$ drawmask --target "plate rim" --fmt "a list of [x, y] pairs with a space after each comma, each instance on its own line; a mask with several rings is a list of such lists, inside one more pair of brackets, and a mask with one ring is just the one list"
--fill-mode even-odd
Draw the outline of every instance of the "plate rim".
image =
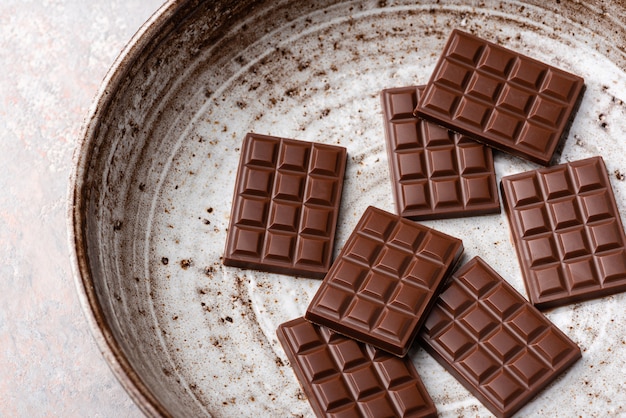
[[95, 291], [88, 257], [86, 240], [84, 236], [84, 225], [86, 221], [84, 190], [89, 161], [94, 151], [94, 138], [97, 134], [100, 120], [109, 108], [116, 92], [136, 61], [156, 38], [165, 36], [170, 32], [163, 30], [172, 17], [182, 11], [192, 0], [166, 0], [139, 28], [126, 44], [118, 55], [101, 82], [83, 122], [72, 156], [72, 170], [70, 174], [67, 195], [66, 221], [68, 233], [68, 243], [73, 279], [77, 296], [90, 331], [103, 357], [113, 374], [134, 402], [145, 415], [151, 417], [167, 417], [172, 416], [160, 401], [154, 395], [135, 370], [110, 329]]

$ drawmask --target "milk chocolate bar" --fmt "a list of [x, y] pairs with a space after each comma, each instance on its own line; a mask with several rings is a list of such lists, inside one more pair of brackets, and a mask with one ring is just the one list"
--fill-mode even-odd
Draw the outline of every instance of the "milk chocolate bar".
[[453, 274], [438, 298], [419, 335], [424, 348], [447, 370], [454, 376], [497, 417], [510, 417], [582, 356], [577, 345], [528, 302], [479, 257], [475, 257]]
[[469, 136], [483, 143], [543, 165], [549, 164], [560, 140], [565, 137], [577, 108], [584, 89], [584, 80], [580, 77], [459, 30], [454, 30], [449, 39], [428, 83], [425, 91], [415, 110], [417, 115]]
[[366, 210], [329, 271], [307, 309], [305, 317], [312, 322], [329, 327], [334, 331], [397, 355], [404, 356], [408, 350], [435, 299], [442, 284], [462, 254], [463, 246], [461, 240], [396, 215], [370, 206]]
[[622, 223], [603, 159], [599, 156], [547, 168], [539, 169], [504, 177], [501, 182], [504, 202], [529, 298], [540, 309], [552, 307], [626, 291], [626, 239]]
[[324, 327], [317, 326], [301, 317], [278, 326], [277, 335], [317, 417], [437, 417], [436, 409], [416, 371], [410, 358], [401, 359], [372, 347], [337, 334]]
[[413, 111], [424, 89], [423, 85], [382, 90], [381, 96], [387, 152], [393, 191], [397, 212], [401, 216], [416, 220], [480, 215], [501, 212], [491, 149], [465, 136], [414, 116]]
[[344, 147], [274, 137], [250, 133], [245, 137], [242, 147], [223, 262], [225, 265], [256, 269], [270, 272], [322, 278], [330, 267], [345, 170], [347, 153]]

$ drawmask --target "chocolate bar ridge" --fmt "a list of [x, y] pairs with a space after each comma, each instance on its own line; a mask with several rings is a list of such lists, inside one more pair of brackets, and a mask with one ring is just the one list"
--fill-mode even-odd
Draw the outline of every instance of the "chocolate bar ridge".
[[580, 358], [582, 353], [577, 345], [525, 299], [482, 259], [476, 256], [454, 273], [439, 296], [419, 335], [419, 339], [426, 350], [497, 417], [510, 417]]
[[344, 147], [249, 133], [243, 140], [223, 261], [225, 265], [322, 279], [330, 267], [348, 151]]
[[540, 309], [563, 305], [626, 291], [626, 237], [603, 158], [598, 156], [577, 161], [503, 177], [501, 181], [502, 196], [515, 247], [530, 300]]
[[400, 356], [405, 355], [432, 305], [441, 286], [459, 259], [463, 251], [462, 241], [433, 229], [371, 206], [365, 211], [313, 298], [305, 314], [306, 319], [347, 336]]
[[367, 345], [345, 337], [331, 331], [327, 328], [318, 326], [301, 317], [280, 325], [277, 330], [277, 336], [317, 417], [354, 416], [382, 417], [386, 416], [409, 417], [437, 417], [435, 405], [426, 390], [410, 358], [401, 359]]
[[415, 114], [464, 134], [493, 147], [543, 165], [549, 165], [560, 141], [565, 138], [584, 92], [584, 80], [578, 76], [459, 30], [455, 29], [450, 36], [422, 97], [415, 109]]
[[387, 153], [393, 192], [397, 213], [414, 220], [436, 219], [482, 215], [500, 212], [500, 206], [492, 153], [491, 149], [465, 136], [414, 116], [413, 112], [425, 87], [420, 85], [382, 90], [381, 95]]

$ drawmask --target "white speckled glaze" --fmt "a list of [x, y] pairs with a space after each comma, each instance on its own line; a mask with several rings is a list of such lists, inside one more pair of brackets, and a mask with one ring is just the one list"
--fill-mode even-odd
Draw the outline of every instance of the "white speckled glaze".
[[[313, 415], [274, 333], [278, 324], [303, 314], [319, 281], [224, 267], [221, 262], [241, 139], [250, 132], [344, 145], [349, 153], [335, 252], [339, 250], [367, 205], [394, 211], [385, 151], [379, 93], [384, 88], [426, 83], [451, 28], [461, 28], [584, 77], [587, 90], [557, 161], [564, 162], [600, 154], [605, 158], [622, 217], [626, 208], [626, 114], [625, 7], [594, 0], [585, 5], [567, 2], [465, 1], [318, 1], [306, 3], [284, 0], [261, 2], [222, 2], [173, 1], [165, 5], [143, 28], [114, 65], [96, 101], [76, 155], [70, 195], [69, 219], [78, 291], [100, 347], [123, 385], [147, 415], [200, 416], [308, 416]], [[584, 358], [519, 412], [523, 416], [598, 416], [626, 414], [626, 391], [622, 371], [626, 365], [626, 295], [620, 294], [545, 312], [582, 348]], [[503, 214], [423, 223], [464, 239], [466, 260], [479, 254], [525, 296], [525, 291], [505, 218]], [[487, 410], [417, 345], [409, 352], [442, 416], [489, 415]], [[498, 177], [538, 167], [520, 159], [496, 152], [495, 161]]]

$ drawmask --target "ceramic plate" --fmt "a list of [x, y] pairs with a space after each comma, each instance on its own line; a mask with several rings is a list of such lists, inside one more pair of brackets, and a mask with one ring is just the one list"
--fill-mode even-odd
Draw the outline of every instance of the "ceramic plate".
[[[559, 163], [602, 154], [605, 160], [620, 211], [626, 210], [626, 73], [624, 7], [603, 2], [481, 1], [311, 1], [229, 1], [201, 2], [189, 0], [168, 2], [136, 35], [111, 70], [95, 102], [76, 154], [69, 210], [77, 285], [85, 310], [104, 355], [128, 392], [148, 415], [205, 416], [312, 416], [312, 411], [276, 338], [276, 325], [303, 314], [320, 281], [225, 267], [221, 264], [241, 141], [248, 132], [342, 145], [348, 149], [348, 162], [335, 246], [336, 255], [368, 204], [394, 212], [385, 148], [379, 93], [381, 89], [426, 83], [451, 29], [459, 28], [584, 77], [587, 91], [558, 158]], [[583, 358], [519, 412], [524, 416], [601, 416], [625, 413], [626, 393], [622, 371], [626, 365], [625, 293], [546, 311], [546, 315], [582, 348]], [[480, 255], [521, 293], [526, 294], [504, 211], [498, 215], [423, 222], [464, 240], [466, 259]], [[487, 416], [489, 411], [416, 344], [409, 354], [442, 416]], [[498, 152], [494, 155], [498, 177], [539, 167]]]

